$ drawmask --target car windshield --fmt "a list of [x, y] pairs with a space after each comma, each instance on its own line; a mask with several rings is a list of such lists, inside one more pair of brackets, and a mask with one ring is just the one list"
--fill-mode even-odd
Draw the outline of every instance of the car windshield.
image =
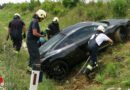
[[49, 50], [58, 42], [65, 36], [61, 34], [58, 34], [56, 35], [49, 40], [43, 45], [39, 48], [40, 54]]
[[109, 25], [105, 23], [95, 22], [94, 21], [93, 25], [101, 25], [105, 27], [107, 27]]

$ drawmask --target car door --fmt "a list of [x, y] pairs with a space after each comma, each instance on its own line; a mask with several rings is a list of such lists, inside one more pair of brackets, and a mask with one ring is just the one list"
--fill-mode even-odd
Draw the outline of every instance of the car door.
[[[56, 47], [59, 48], [63, 48], [69, 47], [69, 48], [64, 51], [64, 54], [66, 54], [64, 58], [65, 59], [72, 65], [73, 64], [75, 64], [79, 62], [80, 61], [84, 60], [86, 57], [86, 52], [84, 52], [84, 49], [86, 49], [86, 47], [81, 47], [84, 46], [87, 44], [87, 41], [89, 37], [93, 32], [94, 34], [94, 30], [93, 27], [85, 27], [83, 28], [82, 28], [78, 30], [70, 35], [65, 39], [63, 40], [61, 44], [58, 44], [60, 45]], [[72, 47], [70, 47], [69, 46], [70, 46]]]
[[96, 32], [96, 28], [95, 27], [97, 26], [88, 26], [83, 28], [82, 29], [82, 34], [80, 38], [79, 42], [77, 42], [77, 44], [82, 51], [86, 54], [87, 50], [88, 41], [91, 35], [95, 33]]

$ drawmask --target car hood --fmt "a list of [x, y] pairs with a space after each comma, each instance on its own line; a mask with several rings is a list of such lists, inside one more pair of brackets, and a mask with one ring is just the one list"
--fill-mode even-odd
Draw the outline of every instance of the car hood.
[[[59, 57], [57, 58], [62, 57], [63, 57], [69, 52], [72, 50], [74, 50], [76, 47], [77, 46], [76, 43], [73, 43], [73, 44], [65, 46], [65, 47], [55, 50], [51, 50], [47, 52], [44, 53], [43, 57], [41, 57], [40, 61], [43, 62], [49, 58], [50, 58], [53, 59]], [[53, 58], [51, 58], [51, 57], [52, 57]]]

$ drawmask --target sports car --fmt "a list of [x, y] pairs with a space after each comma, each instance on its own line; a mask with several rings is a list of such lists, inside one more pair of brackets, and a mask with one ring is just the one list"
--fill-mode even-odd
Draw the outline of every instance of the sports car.
[[[50, 39], [43, 45], [39, 48], [40, 54], [40, 58], [42, 65], [42, 70], [46, 72], [47, 75], [55, 79], [61, 80], [62, 79], [63, 79], [68, 75], [72, 68], [78, 64], [83, 61], [87, 58], [89, 54], [87, 49], [88, 41], [91, 35], [95, 33], [97, 29], [98, 26], [100, 25], [104, 26], [106, 30], [105, 33], [107, 35], [116, 42], [124, 42], [127, 40], [128, 34], [130, 30], [130, 20], [128, 19], [108, 19], [110, 20], [105, 20], [98, 22], [81, 22], [70, 26], [62, 30], [61, 32]], [[100, 50], [107, 46], [108, 42], [104, 42], [99, 49]]]

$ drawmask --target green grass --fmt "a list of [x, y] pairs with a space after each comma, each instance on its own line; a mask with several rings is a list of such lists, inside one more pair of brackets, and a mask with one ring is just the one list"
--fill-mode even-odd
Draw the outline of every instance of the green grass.
[[[0, 10], [0, 31], [1, 29], [0, 36], [0, 46], [0, 76], [2, 76], [7, 84], [6, 89], [7, 90], [29, 90], [30, 75], [26, 74], [26, 66], [28, 65], [29, 55], [28, 57], [28, 52], [26, 51], [22, 48], [19, 55], [14, 55], [12, 52], [12, 43], [10, 39], [7, 43], [7, 40], [6, 42], [7, 28], [9, 23], [12, 19], [15, 12], [16, 13], [17, 12], [21, 14], [21, 17], [25, 23], [28, 30], [28, 28], [31, 20], [33, 20], [32, 15], [33, 17], [33, 15], [37, 9], [41, 8], [41, 6], [37, 7], [32, 11], [26, 10], [27, 11], [22, 11], [19, 9], [17, 9], [12, 6], [9, 7], [11, 8], [7, 8], [7, 7], [2, 10]], [[90, 86], [89, 89], [92, 90], [107, 90], [107, 88], [115, 87], [116, 88], [120, 87], [124, 89], [126, 89], [130, 87], [130, 77], [129, 79], [130, 73], [130, 52], [130, 47], [126, 44], [120, 44], [111, 47], [107, 49], [107, 50], [100, 54], [99, 58], [99, 62], [101, 65], [101, 70], [100, 72], [96, 72], [95, 79], [92, 81], [96, 83], [90, 84], [94, 87]], [[91, 18], [87, 16], [87, 11], [88, 9], [92, 9], [96, 7], [98, 9], [102, 9], [105, 14], [105, 17], [101, 19], [105, 19], [112, 18], [112, 14], [109, 10], [110, 6], [109, 6], [105, 3], [104, 5], [100, 2], [96, 4], [92, 3], [88, 4], [78, 3], [79, 4], [75, 7], [69, 10], [69, 8], [61, 8], [64, 10], [64, 14], [59, 16], [60, 22], [59, 20], [61, 30], [70, 25], [74, 24], [78, 22], [89, 20], [93, 20], [95, 19], [91, 17]], [[67, 87], [72, 86], [71, 84], [61, 83], [48, 79], [46, 79], [44, 74], [43, 82], [39, 84], [39, 88], [38, 90], [55, 90], [59, 89], [57, 88], [58, 86]], [[50, 22], [52, 21], [54, 16], [58, 16], [57, 15], [53, 15], [52, 12], [48, 11], [47, 13], [47, 17], [44, 21], [40, 23], [41, 30], [45, 30]], [[130, 10], [127, 10], [127, 14], [128, 15], [123, 18], [130, 18]], [[4, 49], [4, 45], [6, 45], [5, 52]], [[56, 7], [60, 7], [57, 4]], [[80, 64], [78, 67], [79, 68]]]

